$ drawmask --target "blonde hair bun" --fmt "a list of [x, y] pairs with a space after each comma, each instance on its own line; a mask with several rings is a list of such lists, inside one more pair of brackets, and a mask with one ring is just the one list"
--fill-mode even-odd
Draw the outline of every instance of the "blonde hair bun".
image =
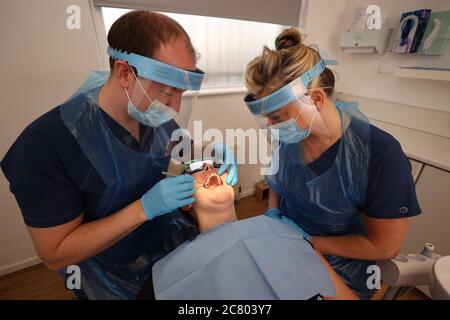
[[[251, 61], [246, 68], [244, 79], [245, 84], [251, 94], [255, 96], [263, 93], [271, 93], [288, 83], [293, 81], [312, 68], [321, 60], [318, 49], [314, 47], [304, 45], [301, 41], [305, 39], [305, 35], [295, 28], [288, 28], [280, 33], [275, 41], [276, 51], [264, 47], [262, 54]], [[308, 89], [312, 89], [318, 87], [327, 88], [323, 89], [330, 98], [333, 94], [333, 90], [335, 81], [333, 73], [328, 69], [324, 69], [326, 70], [308, 84]]]
[[275, 46], [277, 51], [278, 50], [287, 49], [292, 47], [296, 47], [302, 44], [302, 36], [299, 30], [291, 27], [282, 31], [277, 37], [275, 41]]

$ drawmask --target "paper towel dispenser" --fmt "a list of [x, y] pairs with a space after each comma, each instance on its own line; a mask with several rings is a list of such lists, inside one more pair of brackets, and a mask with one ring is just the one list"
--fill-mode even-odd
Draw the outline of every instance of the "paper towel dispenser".
[[348, 29], [342, 33], [341, 38], [341, 43], [340, 45], [344, 52], [349, 53], [376, 53], [383, 54], [386, 52], [389, 41], [392, 31], [392, 29]]

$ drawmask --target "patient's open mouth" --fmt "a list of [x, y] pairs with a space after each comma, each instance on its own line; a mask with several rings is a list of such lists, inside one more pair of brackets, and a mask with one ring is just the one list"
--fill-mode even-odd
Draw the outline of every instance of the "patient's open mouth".
[[223, 184], [221, 177], [216, 174], [212, 174], [205, 180], [203, 186], [206, 188], [212, 187], [214, 186], [218, 186]]

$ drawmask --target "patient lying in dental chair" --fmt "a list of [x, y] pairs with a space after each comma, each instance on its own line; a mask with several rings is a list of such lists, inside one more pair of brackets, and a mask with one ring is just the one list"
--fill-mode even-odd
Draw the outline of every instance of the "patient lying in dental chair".
[[185, 242], [154, 265], [152, 275], [152, 282], [155, 299], [203, 299], [207, 300], [216, 299], [319, 299], [324, 298], [355, 299], [356, 297], [331, 268], [321, 255], [314, 251], [310, 243], [305, 240], [292, 227], [265, 216], [260, 216], [238, 221], [236, 215], [234, 205], [234, 189], [225, 183], [226, 173], [219, 177], [217, 166], [211, 163], [204, 163], [199, 169], [186, 172], [193, 175], [196, 182], [196, 201], [192, 206], [182, 208], [197, 222], [200, 233], [194, 240]]

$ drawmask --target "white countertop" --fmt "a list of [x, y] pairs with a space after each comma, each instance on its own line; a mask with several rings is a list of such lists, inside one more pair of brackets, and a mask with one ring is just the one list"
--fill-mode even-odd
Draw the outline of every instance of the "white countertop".
[[408, 157], [419, 161], [445, 170], [450, 171], [450, 139], [416, 130], [400, 126], [377, 120], [370, 119], [370, 123], [389, 133], [397, 139], [400, 143], [404, 152], [405, 152]]

